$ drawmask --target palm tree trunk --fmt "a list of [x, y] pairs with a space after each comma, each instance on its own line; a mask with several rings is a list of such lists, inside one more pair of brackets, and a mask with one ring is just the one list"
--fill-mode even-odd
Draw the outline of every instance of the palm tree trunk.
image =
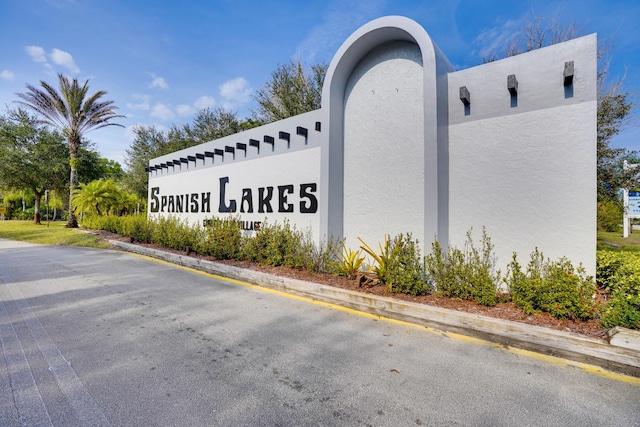
[[67, 228], [78, 228], [77, 218], [74, 211], [73, 204], [73, 191], [78, 187], [77, 164], [78, 161], [77, 156], [77, 149], [75, 150], [70, 146], [70, 182], [69, 205], [69, 214], [67, 224], [64, 226]]

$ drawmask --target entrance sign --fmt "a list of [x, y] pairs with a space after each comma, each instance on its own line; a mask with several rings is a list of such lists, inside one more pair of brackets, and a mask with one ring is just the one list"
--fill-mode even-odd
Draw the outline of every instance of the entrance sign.
[[[640, 218], [640, 209], [638, 208], [640, 192], [629, 192], [629, 188], [623, 188], [623, 238], [628, 238], [631, 231], [631, 219]], [[626, 160], [623, 161], [623, 171], [635, 170], [640, 167], [640, 164], [631, 164]]]
[[628, 216], [631, 218], [640, 218], [640, 192], [629, 192], [628, 205]]
[[471, 228], [478, 237], [483, 226], [495, 245], [498, 267], [506, 266], [514, 250], [524, 259], [536, 246], [551, 258], [565, 256], [575, 263], [582, 262], [589, 273], [595, 272], [596, 202], [596, 35], [592, 35], [457, 72], [419, 24], [401, 16], [379, 18], [361, 27], [344, 42], [332, 60], [325, 78], [320, 109], [152, 159], [149, 164], [149, 217], [173, 215], [204, 226], [211, 217], [238, 216], [248, 234], [265, 222], [288, 221], [300, 229], [309, 229], [316, 242], [331, 236], [344, 238], [348, 247], [358, 248], [358, 236], [374, 247], [388, 235], [410, 232], [427, 252], [433, 240], [462, 247]]

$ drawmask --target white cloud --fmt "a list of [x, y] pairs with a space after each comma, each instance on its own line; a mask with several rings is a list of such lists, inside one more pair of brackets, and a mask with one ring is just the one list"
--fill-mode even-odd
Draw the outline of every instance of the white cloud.
[[329, 11], [319, 24], [310, 28], [306, 37], [297, 47], [295, 56], [300, 58], [302, 62], [313, 63], [325, 61], [329, 61], [342, 42], [357, 28], [374, 18], [381, 16], [386, 2], [382, 0], [337, 0], [332, 2]]
[[215, 105], [215, 100], [213, 97], [207, 96], [201, 96], [194, 102], [194, 106], [198, 109], [202, 109], [211, 107]]
[[517, 20], [508, 20], [503, 22], [497, 21], [493, 27], [484, 30], [473, 40], [473, 44], [480, 47], [479, 54], [481, 58], [489, 58], [494, 54], [502, 54], [509, 41], [514, 37], [518, 29], [522, 27], [522, 22]]
[[42, 46], [25, 46], [25, 50], [34, 62], [43, 64], [48, 73], [53, 71], [53, 66], [49, 63], [49, 59], [56, 65], [64, 67], [72, 73], [76, 74], [80, 72], [79, 68], [76, 64], [71, 54], [62, 50], [54, 48], [48, 56]]
[[38, 46], [26, 46], [25, 49], [29, 56], [31, 57], [34, 62], [41, 63], [46, 63], [47, 61], [45, 51], [42, 47]]
[[71, 72], [75, 74], [79, 74], [80, 70], [77, 66], [71, 54], [67, 52], [54, 48], [49, 56], [52, 62], [58, 65], [62, 66], [66, 68]]
[[162, 120], [169, 120], [175, 118], [175, 113], [167, 106], [165, 104], [157, 103], [153, 108], [150, 114], [152, 117], [156, 117]]
[[178, 105], [176, 108], [177, 113], [182, 116], [187, 116], [195, 113], [196, 109], [193, 107], [189, 105], [181, 104], [183, 105]]
[[2, 70], [4, 71], [0, 72], [0, 78], [4, 80], [10, 81], [14, 79], [14, 73], [8, 70]]
[[168, 85], [164, 78], [160, 77], [156, 77], [153, 73], [152, 75], [153, 79], [150, 85], [149, 84], [149, 88], [155, 88], [168, 89]]
[[219, 88], [221, 96], [225, 99], [225, 107], [230, 108], [247, 103], [249, 101], [251, 93], [251, 88], [248, 87], [248, 82], [242, 77], [238, 77], [222, 84]]
[[127, 108], [134, 110], [149, 110], [150, 108], [150, 101], [151, 97], [148, 95], [135, 94], [134, 93], [133, 98], [141, 101], [142, 102], [136, 104], [132, 103], [128, 103], [126, 104]]

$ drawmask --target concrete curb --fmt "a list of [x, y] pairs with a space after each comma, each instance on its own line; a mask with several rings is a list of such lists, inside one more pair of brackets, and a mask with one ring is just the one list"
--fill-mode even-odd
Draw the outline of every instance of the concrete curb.
[[611, 345], [607, 341], [585, 337], [577, 334], [462, 312], [362, 293], [240, 268], [115, 240], [108, 241], [116, 247], [126, 251], [156, 258], [175, 264], [242, 281], [272, 289], [369, 313], [445, 331], [449, 331], [535, 352], [599, 366], [608, 370], [640, 378], [640, 352], [630, 349]]

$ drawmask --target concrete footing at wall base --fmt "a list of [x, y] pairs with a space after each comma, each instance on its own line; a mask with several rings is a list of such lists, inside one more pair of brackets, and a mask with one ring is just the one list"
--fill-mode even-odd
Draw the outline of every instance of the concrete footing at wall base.
[[[508, 346], [598, 366], [611, 371], [640, 378], [640, 351], [636, 349], [615, 345], [606, 341], [586, 337], [576, 334], [474, 314], [461, 312], [357, 292], [309, 282], [254, 271], [119, 241], [111, 240], [110, 243], [122, 250], [152, 257], [178, 265], [187, 267], [287, 293], [341, 306], [384, 317], [424, 326], [446, 332], [450, 332], [478, 338]], [[620, 337], [628, 337], [627, 329]], [[635, 331], [631, 331], [633, 336], [637, 338]]]
[[620, 327], [615, 327], [608, 331], [609, 341], [610, 344], [615, 346], [627, 348], [635, 351], [640, 352], [640, 331], [638, 331]]

